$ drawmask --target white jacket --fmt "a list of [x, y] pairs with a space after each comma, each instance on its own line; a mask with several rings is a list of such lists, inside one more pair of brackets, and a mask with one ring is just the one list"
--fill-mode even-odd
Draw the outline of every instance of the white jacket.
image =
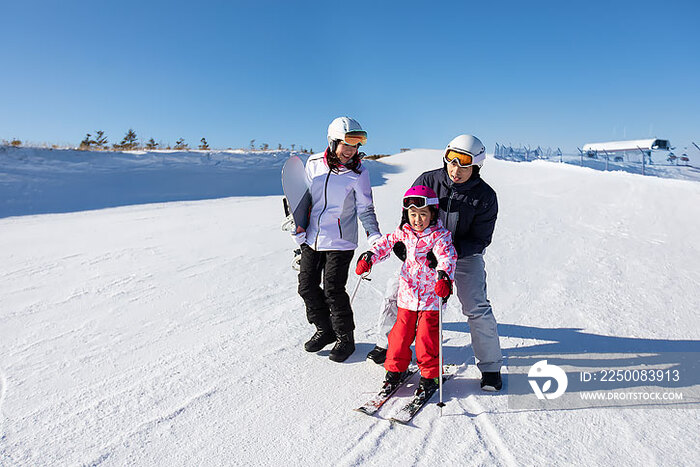
[[309, 158], [306, 164], [306, 182], [311, 194], [312, 205], [308, 227], [306, 231], [305, 243], [317, 251], [341, 250], [345, 251], [357, 249], [358, 243], [358, 216], [362, 223], [370, 244], [374, 243], [381, 235], [374, 210], [369, 174], [366, 168], [360, 164], [358, 174], [342, 166], [337, 173], [330, 170], [324, 153]]

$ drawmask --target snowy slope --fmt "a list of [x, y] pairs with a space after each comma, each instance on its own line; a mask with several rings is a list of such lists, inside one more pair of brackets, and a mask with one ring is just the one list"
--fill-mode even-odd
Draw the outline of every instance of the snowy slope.
[[18, 215], [69, 212], [119, 206], [160, 202], [219, 198], [229, 196], [282, 194], [279, 185], [279, 173], [284, 162], [290, 155], [290, 151], [265, 151], [247, 152], [239, 150], [221, 151], [167, 151], [163, 150], [122, 152], [103, 151], [53, 150], [33, 148], [17, 148], [0, 146], [0, 217]]
[[[357, 352], [343, 365], [303, 351], [302, 345], [311, 333], [289, 264], [293, 244], [280, 229], [280, 196], [241, 197], [130, 206], [102, 210], [0, 218], [0, 465], [104, 464], [175, 465], [520, 465], [695, 465], [700, 455], [697, 436], [700, 420], [697, 409], [619, 408], [547, 411], [510, 409], [506, 392], [495, 395], [480, 393], [466, 326], [453, 298], [446, 313], [446, 360], [464, 365], [445, 389], [446, 405], [442, 418], [433, 404], [418, 415], [410, 427], [396, 426], [351, 411], [379, 387], [384, 370], [363, 360], [373, 343], [372, 334], [384, 284], [399, 264], [395, 258], [374, 268], [371, 282], [363, 284], [355, 303]], [[699, 351], [700, 183], [596, 171], [542, 162], [520, 164], [488, 159], [483, 174], [499, 194], [500, 214], [494, 242], [487, 252], [489, 289], [506, 355], [586, 350], [592, 357], [630, 347]], [[385, 232], [396, 227], [400, 195], [421, 171], [439, 166], [440, 151], [418, 150], [386, 158], [372, 167], [385, 173], [386, 183], [374, 187], [379, 223]], [[252, 185], [249, 173], [230, 172], [231, 182]]]
[[[83, 151], [64, 149], [19, 148], [0, 146], [0, 218], [31, 214], [61, 213], [148, 203], [210, 199], [237, 196], [281, 195], [280, 172], [285, 161], [293, 153], [305, 160], [308, 155], [287, 151], [250, 151], [237, 150], [215, 151], [192, 150], [186, 151], [168, 151], [164, 150], [123, 152], [101, 151]], [[374, 182], [382, 182], [381, 170], [372, 173]]]

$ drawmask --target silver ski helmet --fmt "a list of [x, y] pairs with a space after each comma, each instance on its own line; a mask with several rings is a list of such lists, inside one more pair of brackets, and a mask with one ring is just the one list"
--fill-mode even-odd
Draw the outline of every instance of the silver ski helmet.
[[480, 168], [482, 167], [486, 157], [486, 149], [482, 142], [476, 137], [472, 135], [463, 134], [456, 137], [448, 143], [444, 153], [444, 159], [445, 163], [449, 163], [455, 161], [462, 167], [476, 166]]
[[329, 146], [332, 150], [334, 152], [338, 142], [343, 142], [346, 144], [353, 146], [357, 146], [366, 144], [367, 138], [367, 133], [362, 128], [358, 121], [346, 116], [336, 118], [328, 125], [327, 138]]

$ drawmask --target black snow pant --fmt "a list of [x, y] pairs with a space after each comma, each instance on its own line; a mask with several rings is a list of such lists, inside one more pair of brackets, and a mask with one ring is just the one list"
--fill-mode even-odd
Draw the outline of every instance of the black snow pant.
[[[351, 333], [354, 329], [354, 322], [349, 297], [345, 289], [348, 277], [349, 267], [354, 254], [354, 250], [344, 251], [316, 251], [307, 245], [303, 243], [300, 265], [298, 293], [305, 302], [307, 317], [309, 322], [323, 329], [332, 329], [337, 333]], [[323, 276], [323, 290], [320, 286]]]

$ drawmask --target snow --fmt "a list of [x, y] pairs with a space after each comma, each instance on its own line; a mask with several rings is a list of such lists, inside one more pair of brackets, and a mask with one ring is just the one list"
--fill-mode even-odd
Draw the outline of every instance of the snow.
[[[399, 266], [395, 258], [374, 268], [371, 282], [362, 283], [354, 304], [357, 350], [343, 365], [329, 361], [327, 350], [308, 355], [301, 346], [312, 333], [296, 290], [296, 275], [289, 267], [294, 243], [281, 230], [279, 171], [287, 154], [180, 153], [131, 155], [29, 150], [0, 153], [0, 465], [165, 465], [487, 465], [695, 465], [700, 457], [697, 408], [612, 407], [569, 410], [519, 410], [508, 407], [508, 393], [481, 393], [465, 321], [452, 298], [445, 314], [445, 361], [462, 365], [454, 379], [445, 384], [445, 409], [427, 405], [410, 426], [394, 426], [384, 420], [399, 408], [400, 400], [387, 404], [376, 419], [351, 411], [369, 398], [381, 384], [384, 369], [363, 360], [370, 348], [384, 285]], [[486, 255], [489, 290], [506, 356], [553, 354], [584, 350], [592, 358], [633, 349], [659, 353], [669, 350], [699, 352], [700, 183], [601, 171], [541, 161], [521, 164], [488, 158], [482, 174], [498, 193], [500, 212], [493, 243]], [[420, 172], [440, 166], [440, 150], [415, 150], [370, 163], [380, 227], [389, 232], [399, 220], [399, 198]]]
[[250, 153], [239, 151], [137, 151], [128, 153], [0, 147], [0, 218], [15, 215], [54, 213], [158, 202], [219, 198], [227, 196], [281, 194], [279, 172], [284, 162], [291, 155], [289, 151], [261, 151]]

